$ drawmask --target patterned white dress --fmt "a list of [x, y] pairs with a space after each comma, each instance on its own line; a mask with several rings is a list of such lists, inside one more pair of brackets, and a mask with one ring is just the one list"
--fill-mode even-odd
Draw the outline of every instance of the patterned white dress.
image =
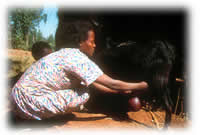
[[[69, 48], [65, 48], [50, 54], [42, 58], [35, 63], [29, 68], [26, 71], [15, 85], [12, 90], [11, 97], [13, 101], [17, 108], [16, 110], [21, 117], [28, 119], [35, 119], [39, 120], [50, 117], [60, 114], [72, 111], [74, 107], [75, 108], [83, 104], [88, 101], [89, 95], [87, 91], [90, 84], [103, 74], [102, 70], [84, 54], [77, 49]], [[85, 85], [85, 88], [71, 88], [74, 78], [70, 78], [71, 75], [81, 81], [81, 84]]]

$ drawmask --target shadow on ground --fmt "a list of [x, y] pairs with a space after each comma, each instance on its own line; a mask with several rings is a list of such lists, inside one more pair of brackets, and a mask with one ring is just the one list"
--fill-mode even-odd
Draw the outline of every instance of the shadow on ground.
[[76, 115], [72, 113], [68, 114], [60, 115], [50, 118], [42, 120], [27, 120], [20, 118], [12, 113], [11, 111], [9, 114], [10, 116], [8, 120], [11, 127], [16, 129], [21, 128], [50, 128], [56, 125], [57, 126], [61, 126], [66, 124], [70, 121], [94, 121], [103, 119], [107, 117], [108, 116], [102, 116], [86, 117], [76, 117]]

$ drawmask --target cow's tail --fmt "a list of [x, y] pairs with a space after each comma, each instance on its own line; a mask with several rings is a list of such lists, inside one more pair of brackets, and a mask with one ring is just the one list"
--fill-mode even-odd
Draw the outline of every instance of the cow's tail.
[[170, 126], [169, 125], [171, 122], [172, 109], [173, 103], [170, 95], [170, 91], [169, 88], [166, 87], [164, 91], [164, 93], [162, 97], [162, 99], [164, 102], [166, 114], [165, 117], [164, 129], [166, 129]]
[[171, 121], [172, 108], [173, 104], [170, 93], [168, 78], [169, 80], [169, 76], [165, 74], [167, 72], [157, 72], [156, 75], [153, 80], [154, 88], [156, 88], [156, 91], [155, 92], [157, 96], [157, 100], [158, 99], [160, 100], [160, 104], [165, 106], [164, 107], [164, 108], [166, 112], [165, 118], [164, 129], [168, 129], [167, 128], [169, 125]]

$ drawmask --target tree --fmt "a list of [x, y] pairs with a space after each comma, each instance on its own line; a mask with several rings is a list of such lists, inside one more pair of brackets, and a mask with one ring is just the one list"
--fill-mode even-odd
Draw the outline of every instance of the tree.
[[52, 33], [51, 36], [50, 34], [48, 38], [47, 39], [48, 44], [49, 43], [53, 50], [55, 46], [55, 38]]
[[36, 41], [46, 40], [43, 36], [41, 31], [40, 30], [36, 32]]
[[10, 15], [9, 16], [9, 27], [11, 30], [11, 43], [14, 49], [15, 48], [20, 48], [27, 49], [30, 47], [28, 46], [29, 42], [30, 34], [32, 33], [33, 36], [35, 36], [34, 34], [36, 31], [36, 27], [38, 27], [40, 21], [44, 20], [45, 24], [46, 23], [47, 15], [45, 14], [43, 14], [43, 9], [32, 9], [18, 8], [13, 10], [12, 10]]
[[29, 43], [28, 43], [30, 46], [30, 48], [32, 44], [36, 42], [36, 38], [37, 32], [36, 30], [32, 30], [34, 31], [30, 32], [29, 37]]

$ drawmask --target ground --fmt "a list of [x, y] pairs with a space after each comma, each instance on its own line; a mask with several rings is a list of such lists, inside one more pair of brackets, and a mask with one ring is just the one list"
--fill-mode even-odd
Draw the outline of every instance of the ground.
[[[126, 128], [131, 129], [135, 128], [146, 129], [151, 128], [149, 129], [155, 128], [162, 128], [164, 120], [163, 118], [164, 118], [165, 113], [163, 112], [155, 112], [155, 113], [157, 116], [159, 124], [158, 127], [156, 125], [152, 120], [152, 116], [150, 113], [143, 110], [141, 110], [137, 112], [128, 112], [128, 115], [131, 120], [132, 121], [120, 121], [114, 120], [114, 119], [103, 114], [94, 114], [82, 113], [74, 112], [73, 115], [74, 113], [76, 117], [70, 121], [61, 126], [55, 126], [53, 127], [58, 129], [67, 128], [123, 128], [121, 129]], [[172, 119], [172, 123], [170, 127], [177, 128], [184, 128], [188, 126], [188, 123], [184, 119], [177, 116], [173, 115]]]
[[[69, 114], [63, 115], [46, 120], [42, 121], [35, 121], [19, 120], [19, 119], [14, 122], [10, 123], [11, 126], [18, 129], [27, 129], [36, 130], [41, 128], [48, 131], [55, 130], [74, 129], [106, 129], [125, 129], [130, 130], [135, 129], [144, 130], [149, 129], [153, 130], [162, 129], [164, 121], [165, 113], [164, 111], [148, 112], [143, 109], [139, 110], [141, 111], [135, 112], [128, 112], [128, 117], [131, 119], [127, 120], [123, 120], [125, 121], [118, 120], [114, 117], [106, 115], [101, 113], [83, 112], [79, 111], [80, 112], [72, 112], [72, 114]], [[184, 129], [190, 126], [191, 122], [185, 117], [178, 116], [173, 114], [172, 117], [172, 121], [169, 127], [169, 129]], [[152, 114], [153, 112], [153, 116], [152, 118]]]
[[[114, 128], [121, 129], [159, 129], [163, 127], [164, 120], [165, 116], [165, 112], [161, 110], [155, 112], [147, 111], [143, 109], [141, 109], [137, 112], [127, 112], [129, 120], [122, 120], [118, 118], [120, 117], [124, 117], [119, 115], [114, 117], [113, 115], [108, 115], [100, 113], [96, 113], [88, 111], [82, 111], [72, 112], [72, 114], [68, 114], [60, 116], [47, 120], [40, 122], [42, 121], [32, 121], [14, 120], [16, 121], [9, 123], [16, 128], [31, 128], [29, 129], [35, 128], [46, 127], [42, 129], [49, 130], [62, 130], [67, 128], [74, 129], [86, 129], [90, 128], [94, 129], [116, 129]], [[11, 61], [20, 61], [15, 59], [18, 57], [18, 59], [22, 59], [27, 58], [26, 59], [25, 62], [21, 62], [21, 64], [27, 63], [30, 65], [31, 62], [34, 62], [34, 59], [32, 57], [30, 52], [26, 52], [19, 50], [9, 50], [8, 57]], [[173, 114], [172, 116], [172, 120], [171, 124], [169, 128], [186, 128], [191, 125], [190, 124], [191, 122], [186, 115], [183, 115], [186, 113], [184, 113], [177, 115]], [[17, 72], [15, 71], [9, 71], [9, 75], [11, 76]], [[20, 65], [24, 68], [23, 69], [29, 66]], [[7, 112], [11, 112], [10, 111], [9, 107]], [[15, 68], [9, 68], [12, 69], [17, 69]], [[10, 115], [7, 116], [10, 117]]]

